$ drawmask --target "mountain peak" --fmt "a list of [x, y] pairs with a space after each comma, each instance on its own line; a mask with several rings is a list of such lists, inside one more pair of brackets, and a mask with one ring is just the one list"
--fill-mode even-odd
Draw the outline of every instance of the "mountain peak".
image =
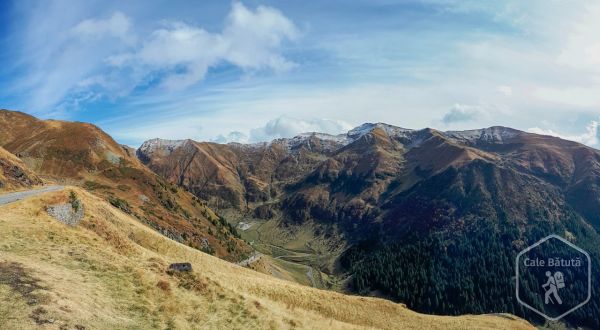
[[145, 141], [139, 148], [139, 150], [146, 151], [154, 151], [160, 149], [167, 150], [171, 152], [175, 149], [183, 145], [185, 142], [190, 141], [189, 139], [181, 140], [171, 140], [165, 139], [156, 138]]
[[357, 139], [364, 135], [369, 133], [378, 128], [384, 130], [387, 134], [391, 136], [398, 135], [404, 133], [412, 132], [415, 131], [411, 129], [407, 129], [391, 125], [384, 123], [379, 122], [377, 123], [365, 123], [347, 132], [347, 136], [352, 139]]

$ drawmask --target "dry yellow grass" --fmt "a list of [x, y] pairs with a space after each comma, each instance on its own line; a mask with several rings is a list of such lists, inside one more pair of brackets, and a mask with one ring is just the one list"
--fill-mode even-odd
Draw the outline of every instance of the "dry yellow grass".
[[[70, 188], [64, 191], [52, 193], [0, 207], [0, 329], [35, 329], [40, 324], [49, 329], [84, 327], [88, 329], [293, 329], [359, 329], [370, 328], [393, 329], [534, 329], [529, 323], [509, 315], [494, 315], [447, 317], [424, 315], [413, 312], [401, 305], [381, 299], [351, 296], [311, 288], [271, 277], [221, 260], [165, 238], [99, 199], [78, 188]], [[75, 191], [85, 205], [86, 217], [77, 227], [68, 227], [48, 216], [44, 210], [46, 205], [66, 200], [69, 189]], [[194, 274], [170, 276], [164, 271], [170, 262], [192, 262]]]

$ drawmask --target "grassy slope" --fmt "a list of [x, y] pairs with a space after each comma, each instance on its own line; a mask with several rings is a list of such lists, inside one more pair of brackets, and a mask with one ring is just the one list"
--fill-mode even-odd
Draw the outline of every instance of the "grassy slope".
[[[235, 225], [242, 238], [251, 243], [255, 250], [265, 255], [261, 258], [261, 265], [250, 265], [251, 269], [280, 278], [293, 281], [300, 284], [339, 291], [343, 291], [347, 275], [337, 276], [332, 275], [336, 259], [346, 246], [337, 238], [331, 237], [325, 238], [322, 233], [318, 236], [314, 234], [315, 229], [310, 221], [293, 227], [283, 225], [279, 216], [269, 220], [259, 219], [232, 209], [225, 209], [220, 212], [231, 224]], [[240, 222], [251, 223], [249, 228], [240, 228]], [[308, 275], [308, 271], [312, 268], [312, 281]]]
[[[484, 328], [525, 329], [533, 328], [525, 322], [507, 315], [448, 317], [431, 316], [415, 313], [398, 304], [375, 298], [355, 297], [306, 287], [278, 279], [231, 264], [165, 238], [98, 198], [78, 188], [72, 188], [84, 203], [87, 217], [76, 227], [68, 227], [49, 217], [44, 210], [47, 205], [67, 200], [68, 190], [48, 194], [0, 207], [0, 300], [11, 304], [0, 303], [0, 328], [35, 328], [38, 324], [57, 329], [65, 325], [69, 328], [81, 325], [89, 329], [208, 328], [312, 328], [416, 328], [447, 329]], [[164, 272], [169, 262], [191, 261], [195, 271], [192, 275], [172, 277]]]

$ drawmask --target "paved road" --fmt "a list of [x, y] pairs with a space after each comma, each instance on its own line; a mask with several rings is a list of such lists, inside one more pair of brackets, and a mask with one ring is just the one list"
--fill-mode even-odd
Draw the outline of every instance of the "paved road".
[[65, 186], [48, 186], [43, 188], [24, 191], [15, 192], [11, 193], [3, 194], [0, 195], [0, 205], [2, 205], [10, 203], [27, 198], [28, 197], [45, 193], [53, 191], [62, 190]]

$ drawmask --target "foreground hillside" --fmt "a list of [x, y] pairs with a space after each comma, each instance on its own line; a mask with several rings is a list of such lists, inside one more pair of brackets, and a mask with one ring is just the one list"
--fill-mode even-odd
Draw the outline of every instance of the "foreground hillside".
[[128, 147], [120, 145], [98, 127], [87, 123], [46, 120], [40, 120], [34, 117], [20, 112], [0, 110], [0, 146], [18, 157], [20, 162], [42, 177], [63, 184], [78, 185], [97, 195], [102, 197], [116, 207], [140, 220], [164, 235], [190, 246], [232, 261], [241, 260], [247, 257], [251, 250], [245, 242], [237, 237], [237, 233], [225, 222], [201, 201], [189, 193], [163, 180], [138, 161], [133, 150]]
[[[266, 329], [298, 328], [313, 329], [349, 328], [512, 329], [533, 329], [525, 322], [508, 315], [445, 317], [417, 314], [398, 304], [379, 299], [347, 296], [332, 292], [318, 290], [279, 280], [226, 262], [166, 238], [100, 199], [79, 188], [68, 188], [64, 191], [51, 193], [0, 207], [0, 300], [11, 304], [0, 303], [0, 329], [44, 327], [50, 329], [114, 329], [249, 328]], [[68, 202], [71, 190], [85, 208], [85, 217], [77, 226], [68, 226], [48, 216], [45, 210], [48, 205]], [[170, 262], [192, 262], [194, 273], [170, 275], [165, 272]]]

